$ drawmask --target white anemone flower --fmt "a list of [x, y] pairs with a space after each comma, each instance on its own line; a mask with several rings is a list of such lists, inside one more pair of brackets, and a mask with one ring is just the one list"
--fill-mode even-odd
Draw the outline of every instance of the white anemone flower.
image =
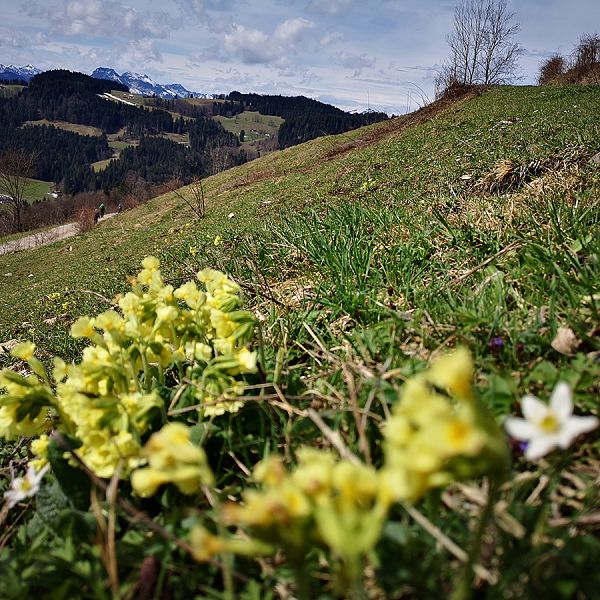
[[39, 490], [41, 482], [50, 465], [45, 466], [37, 473], [34, 466], [29, 465], [25, 477], [19, 477], [14, 479], [9, 490], [4, 493], [4, 496], [9, 508], [13, 508], [16, 504], [25, 499], [35, 496]]
[[573, 416], [573, 405], [570, 386], [564, 382], [559, 382], [554, 389], [551, 396], [549, 405], [543, 402], [533, 395], [525, 395], [521, 401], [521, 408], [524, 418], [510, 417], [505, 418], [505, 427], [510, 436], [518, 440], [528, 442], [524, 455], [528, 460], [535, 460], [544, 456], [555, 448], [559, 447], [564, 449], [568, 448], [577, 437], [598, 427], [600, 421], [594, 416]]

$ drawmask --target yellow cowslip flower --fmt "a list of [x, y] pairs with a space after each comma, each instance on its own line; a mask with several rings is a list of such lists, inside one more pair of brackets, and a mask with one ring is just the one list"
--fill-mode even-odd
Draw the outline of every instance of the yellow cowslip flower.
[[223, 240], [221, 236], [220, 235], [216, 235], [213, 241], [213, 243], [216, 247], [217, 246], [223, 245]]
[[165, 305], [157, 307], [156, 312], [156, 316], [155, 327], [159, 324], [172, 322], [176, 320], [178, 316], [178, 311], [175, 307], [171, 306], [163, 306]]
[[340, 498], [345, 503], [356, 505], [368, 505], [378, 496], [379, 484], [377, 473], [374, 468], [365, 465], [353, 463], [347, 460], [341, 460], [334, 466], [332, 474], [332, 483]]
[[190, 245], [188, 250], [190, 255], [195, 257], [198, 251], [198, 250], [196, 246], [192, 246]]
[[[400, 401], [393, 409], [393, 413], [384, 426], [385, 482], [389, 493], [397, 500], [416, 501], [431, 488], [446, 485], [454, 480], [501, 470], [506, 463], [507, 446], [496, 423], [474, 399], [471, 384], [473, 366], [470, 354], [465, 349], [460, 349], [438, 360], [429, 371], [414, 377], [405, 384]], [[446, 390], [450, 397], [444, 395], [436, 389]]]
[[142, 497], [149, 497], [155, 494], [158, 488], [170, 481], [169, 475], [165, 472], [150, 468], [141, 468], [133, 472], [131, 476], [131, 483], [133, 488], [138, 495]]
[[210, 361], [212, 358], [213, 352], [212, 348], [208, 345], [200, 342], [187, 342], [185, 346], [185, 357], [191, 362], [196, 360], [200, 360], [206, 362]]
[[439, 387], [446, 390], [452, 395], [458, 398], [470, 400], [473, 396], [472, 388], [473, 370], [473, 361], [470, 352], [465, 348], [461, 347], [435, 361], [427, 374], [427, 380]]
[[251, 352], [246, 348], [242, 348], [236, 355], [236, 359], [240, 366], [240, 372], [245, 373], [252, 373], [256, 371], [257, 365], [257, 356], [255, 352]]
[[144, 269], [151, 271], [156, 271], [160, 268], [160, 263], [158, 259], [152, 256], [148, 256], [143, 259], [141, 264]]
[[54, 357], [53, 362], [53, 377], [56, 382], [62, 382], [67, 375], [68, 371], [68, 366], [65, 361], [57, 357]]
[[228, 314], [219, 310], [212, 310], [210, 317], [210, 322], [215, 330], [217, 338], [228, 338], [232, 336], [236, 328], [236, 323], [230, 318]]
[[302, 447], [296, 453], [299, 464], [290, 476], [293, 483], [308, 496], [317, 500], [317, 501], [330, 493], [332, 484], [333, 472], [336, 459], [332, 453], [307, 447]]
[[289, 481], [285, 479], [281, 485], [263, 491], [249, 490], [244, 494], [244, 505], [228, 505], [225, 516], [228, 522], [252, 527], [265, 528], [275, 525], [287, 526], [294, 520], [307, 518], [311, 511], [311, 505], [306, 495]]
[[96, 428], [78, 429], [78, 437], [84, 442], [77, 450], [78, 454], [90, 469], [98, 476], [102, 478], [108, 478], [112, 476], [118, 464], [123, 460], [125, 472], [138, 465], [141, 448], [139, 443], [135, 437], [127, 431], [121, 431], [115, 434], [107, 428]]
[[190, 281], [176, 289], [173, 293], [174, 297], [185, 302], [190, 309], [197, 310], [206, 302], [206, 294], [198, 289], [194, 281]]
[[197, 273], [197, 277], [200, 282], [204, 283], [208, 292], [214, 295], [223, 293], [230, 294], [238, 294], [241, 290], [240, 286], [236, 283], [228, 278], [226, 274], [214, 269], [207, 268]]
[[39, 473], [48, 462], [48, 458], [47, 454], [49, 443], [49, 439], [48, 435], [44, 433], [38, 438], [31, 442], [31, 451], [35, 458], [31, 460], [29, 464], [33, 466]]
[[34, 343], [27, 341], [29, 342], [22, 342], [16, 345], [11, 352], [11, 355], [24, 361], [29, 361], [34, 357], [35, 345]]
[[244, 556], [254, 557], [261, 555], [268, 555], [274, 552], [272, 547], [259, 541], [245, 538], [224, 538], [216, 536], [200, 526], [194, 526], [190, 533], [189, 544], [192, 549], [192, 557], [199, 562], [204, 562], [209, 560], [218, 553], [228, 552]]
[[192, 549], [192, 557], [199, 562], [205, 562], [226, 549], [226, 540], [212, 534], [202, 527], [196, 526], [190, 531], [189, 544]]
[[91, 338], [96, 332], [94, 326], [94, 319], [84, 316], [79, 318], [72, 324], [71, 329], [71, 336], [74, 338]]
[[281, 484], [286, 474], [286, 470], [284, 466], [282, 458], [276, 455], [272, 455], [260, 461], [254, 468], [253, 473], [253, 478], [256, 482], [264, 484], [266, 488], [271, 488]]
[[159, 487], [166, 483], [174, 483], [183, 494], [192, 494], [197, 492], [203, 484], [211, 484], [213, 479], [204, 451], [191, 443], [189, 430], [185, 425], [178, 423], [168, 423], [158, 432], [152, 435], [145, 447], [143, 453], [147, 458], [149, 466], [137, 470], [132, 474], [131, 481], [133, 489], [140, 495], [146, 497], [154, 494]]
[[233, 336], [231, 336], [224, 338], [217, 338], [212, 340], [212, 345], [217, 354], [223, 356], [230, 356], [235, 352], [236, 340]]
[[118, 304], [120, 308], [124, 314], [126, 318], [130, 318], [134, 316], [139, 316], [140, 311], [141, 307], [141, 300], [139, 296], [132, 292], [129, 292], [123, 296], [119, 299]]
[[206, 403], [202, 408], [203, 413], [207, 417], [221, 416], [227, 412], [232, 413], [238, 412], [244, 405], [243, 401], [236, 400], [215, 402], [210, 396], [205, 396], [201, 395], [199, 399], [196, 394], [197, 398]]
[[95, 327], [113, 335], [118, 335], [119, 337], [123, 335], [125, 327], [125, 323], [123, 318], [116, 311], [111, 309], [100, 314], [94, 319], [94, 323]]
[[430, 431], [433, 443], [439, 447], [440, 454], [447, 458], [460, 455], [465, 456], [474, 456], [478, 454], [485, 445], [486, 435], [477, 424], [473, 413], [468, 406], [459, 406], [452, 418], [444, 422], [434, 423]]

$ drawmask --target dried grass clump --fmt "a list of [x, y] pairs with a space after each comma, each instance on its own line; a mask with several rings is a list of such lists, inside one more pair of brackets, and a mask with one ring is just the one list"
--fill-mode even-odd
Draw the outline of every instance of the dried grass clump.
[[487, 173], [476, 183], [475, 188], [480, 191], [490, 193], [501, 193], [518, 190], [525, 185], [551, 171], [559, 173], [568, 169], [573, 165], [577, 165], [589, 158], [590, 154], [587, 149], [580, 147], [570, 147], [560, 154], [556, 154], [545, 158], [537, 159], [524, 163], [518, 163], [509, 159], [504, 159], [496, 163], [491, 170]]
[[95, 225], [94, 218], [94, 209], [92, 208], [86, 207], [81, 209], [77, 215], [77, 222], [79, 226], [79, 232], [85, 232], [89, 231], [93, 229]]

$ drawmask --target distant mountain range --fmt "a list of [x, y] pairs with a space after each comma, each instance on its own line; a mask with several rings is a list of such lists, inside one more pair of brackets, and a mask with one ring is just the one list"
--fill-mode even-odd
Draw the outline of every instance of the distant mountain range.
[[95, 78], [118, 82], [128, 87], [131, 93], [147, 96], [155, 95], [162, 98], [168, 99], [172, 99], [176, 97], [185, 98], [194, 97], [205, 98], [209, 95], [190, 91], [180, 84], [176, 83], [162, 85], [156, 82], [146, 75], [133, 72], [126, 72], [120, 75], [113, 68], [101, 67], [94, 70], [91, 76]]
[[[208, 98], [208, 94], [191, 91], [179, 83], [159, 84], [147, 75], [133, 72], [126, 72], [120, 75], [113, 68], [101, 67], [94, 70], [91, 76], [95, 78], [118, 82], [128, 87], [131, 93], [147, 96], [155, 95], [163, 99], [184, 98]], [[0, 64], [0, 79], [12, 81], [24, 81], [29, 82], [34, 76], [43, 72], [32, 65], [21, 67]]]
[[34, 76], [43, 72], [32, 65], [27, 65], [23, 67], [17, 67], [13, 65], [6, 65], [0, 64], [0, 79], [12, 81], [25, 81], [29, 82]]

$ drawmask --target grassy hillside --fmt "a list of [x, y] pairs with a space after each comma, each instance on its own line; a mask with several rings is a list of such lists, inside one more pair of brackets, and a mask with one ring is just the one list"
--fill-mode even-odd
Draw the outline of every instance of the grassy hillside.
[[19, 85], [7, 84], [0, 84], [0, 97], [5, 98], [9, 98], [18, 95], [22, 90], [24, 86]]
[[73, 132], [81, 135], [96, 136], [102, 135], [102, 130], [96, 127], [88, 126], [74, 123], [70, 123], [63, 121], [50, 121], [46, 119], [42, 119], [40, 120], [24, 122], [24, 126], [53, 126], [64, 130]]
[[36, 200], [43, 200], [48, 198], [47, 194], [51, 191], [54, 186], [51, 182], [44, 181], [33, 179], [28, 179], [24, 189], [24, 198], [29, 201], [32, 202]]
[[[598, 415], [599, 382], [600, 166], [594, 157], [600, 150], [600, 86], [558, 88], [504, 87], [439, 102], [412, 114], [338, 136], [322, 138], [265, 157], [210, 178], [204, 183], [207, 216], [199, 221], [177, 194], [166, 195], [118, 216], [79, 237], [36, 250], [0, 257], [0, 329], [6, 339], [35, 340], [42, 359], [56, 353], [67, 359], [78, 357], [82, 344], [67, 337], [68, 327], [78, 316], [106, 310], [113, 295], [127, 291], [144, 255], [158, 256], [165, 281], [177, 287], [204, 266], [225, 270], [243, 287], [245, 306], [255, 314], [260, 331], [253, 344], [260, 366], [244, 411], [197, 425], [222, 494], [238, 498], [244, 479], [259, 459], [277, 451], [289, 459], [302, 443], [357, 455], [367, 464], [381, 465], [384, 444], [381, 429], [405, 381], [450, 349], [466, 345], [474, 356], [476, 394], [497, 418], [519, 413], [518, 399], [528, 392], [547, 400], [559, 379], [574, 389], [576, 412]], [[529, 466], [515, 445], [510, 479], [498, 489], [479, 483], [457, 484], [413, 507], [395, 505], [364, 573], [371, 598], [447, 598], [464, 561], [479, 514], [484, 550], [467, 561], [480, 562], [476, 583], [481, 597], [592, 598], [600, 582], [595, 568], [600, 548], [592, 529], [600, 506], [593, 482], [600, 462], [600, 442], [594, 433], [572, 451]], [[236, 558], [237, 585], [250, 597], [263, 597], [277, 586], [301, 597], [336, 597], [332, 590], [351, 569], [321, 548], [306, 556], [312, 589], [294, 588], [290, 568], [273, 558], [261, 563]], [[144, 534], [155, 543], [154, 556], [172, 567], [159, 585], [177, 598], [198, 591], [192, 571], [209, 587], [227, 586], [227, 567], [194, 564], [154, 535]], [[124, 546], [119, 566], [123, 582], [135, 582], [140, 565], [130, 546]], [[488, 491], [497, 495], [494, 528], [486, 528]], [[219, 512], [211, 497], [200, 518], [191, 508], [186, 523]], [[186, 528], [179, 515], [163, 524], [182, 537]], [[158, 516], [159, 506], [148, 501], [143, 510]], [[176, 496], [163, 495], [164, 507]]]
[[[62, 245], [2, 258], [3, 270], [33, 272], [41, 295], [55, 291], [62, 277], [73, 271], [84, 286], [96, 280], [111, 293], [118, 290], [122, 280], [113, 273], [131, 273], [141, 256], [150, 252], [176, 252], [185, 250], [189, 243], [219, 235], [232, 238], [248, 232], [263, 232], [265, 221], [309, 207], [322, 208], [365, 204], [394, 215], [413, 234], [420, 232], [441, 234], [455, 222], [476, 237], [491, 237], [495, 249], [518, 233], [513, 222], [535, 216], [535, 210], [542, 210], [547, 221], [547, 207], [535, 198], [536, 189], [518, 187], [519, 194], [499, 195], [473, 189], [477, 181], [492, 171], [498, 161], [509, 159], [520, 165], [562, 156], [566, 158], [580, 147], [596, 151], [598, 127], [596, 112], [600, 102], [598, 88], [501, 88], [484, 94], [467, 103], [461, 102], [430, 117], [427, 111], [338, 136], [324, 138], [261, 159], [208, 179], [205, 188], [208, 206], [208, 218], [197, 222], [179, 199], [167, 195], [122, 216], [103, 227]], [[20, 319], [14, 312], [11, 298], [19, 298], [23, 292], [18, 279], [4, 281], [2, 326], [10, 328]], [[58, 272], [53, 267], [54, 260], [39, 261], [39, 256], [59, 257], [73, 242], [82, 252], [70, 251]], [[575, 164], [591, 184], [595, 184], [595, 166]], [[120, 254], [108, 250], [113, 246], [127, 246], [129, 260], [112, 262]], [[20, 312], [28, 318], [35, 309], [28, 302]], [[111, 273], [103, 275], [105, 258], [111, 256]], [[524, 194], [529, 197], [525, 208], [525, 200], [514, 200]], [[232, 210], [237, 214], [232, 220], [225, 217]], [[449, 246], [444, 253], [453, 254], [457, 249]], [[88, 260], [92, 251], [96, 252], [98, 260]], [[444, 235], [452, 241], [451, 230]]]
[[252, 111], [245, 111], [231, 118], [220, 116], [215, 117], [227, 130], [232, 132], [239, 136], [242, 130], [245, 131], [245, 141], [250, 142], [266, 139], [265, 137], [276, 137], [279, 126], [285, 121], [281, 117], [265, 115]]

